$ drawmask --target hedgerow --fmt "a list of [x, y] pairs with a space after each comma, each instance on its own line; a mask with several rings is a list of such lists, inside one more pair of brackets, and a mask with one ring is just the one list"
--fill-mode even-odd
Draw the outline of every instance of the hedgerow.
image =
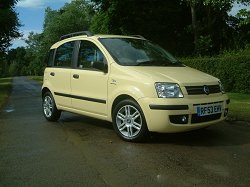
[[229, 92], [233, 92], [250, 93], [250, 47], [248, 47], [248, 48], [242, 51], [226, 53], [225, 54], [214, 57], [204, 57], [188, 58], [184, 58], [180, 60], [186, 65], [207, 73], [219, 78], [224, 85], [225, 89]]

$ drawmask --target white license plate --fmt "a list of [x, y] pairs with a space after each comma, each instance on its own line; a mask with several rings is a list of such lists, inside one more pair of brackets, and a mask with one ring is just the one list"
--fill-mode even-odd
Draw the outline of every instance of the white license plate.
[[214, 104], [212, 105], [206, 105], [196, 106], [196, 111], [198, 116], [205, 116], [214, 114], [221, 113], [222, 107], [222, 105], [220, 104]]

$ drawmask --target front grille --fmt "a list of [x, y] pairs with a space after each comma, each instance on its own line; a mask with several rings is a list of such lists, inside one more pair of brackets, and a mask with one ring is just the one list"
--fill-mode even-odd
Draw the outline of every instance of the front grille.
[[[205, 86], [187, 86], [184, 88], [186, 88], [188, 95], [198, 95], [207, 94], [206, 92], [205, 94], [204, 87]], [[209, 90], [209, 94], [218, 93], [222, 92], [220, 90], [220, 86], [218, 85], [207, 85], [207, 87]]]
[[192, 117], [191, 122], [192, 124], [195, 123], [207, 122], [215, 120], [220, 119], [221, 115], [221, 113], [217, 113], [219, 114], [215, 114], [204, 116], [198, 116], [197, 114], [193, 114]]

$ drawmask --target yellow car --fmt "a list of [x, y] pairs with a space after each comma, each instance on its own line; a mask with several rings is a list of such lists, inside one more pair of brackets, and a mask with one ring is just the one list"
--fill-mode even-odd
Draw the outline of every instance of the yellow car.
[[228, 105], [230, 101], [224, 90], [220, 80], [212, 76], [181, 64], [178, 60], [162, 48], [140, 36], [95, 35], [87, 31], [83, 31], [62, 36], [60, 41], [54, 44], [51, 48], [47, 58], [47, 66], [44, 72], [44, 79], [42, 88], [43, 112], [46, 119], [50, 121], [54, 121], [58, 120], [62, 111], [67, 111], [84, 115], [112, 122], [116, 132], [123, 140], [130, 141], [141, 141], [147, 136], [148, 132], [152, 132], [169, 133], [187, 131], [206, 127], [212, 124], [217, 123], [225, 119], [228, 113]]

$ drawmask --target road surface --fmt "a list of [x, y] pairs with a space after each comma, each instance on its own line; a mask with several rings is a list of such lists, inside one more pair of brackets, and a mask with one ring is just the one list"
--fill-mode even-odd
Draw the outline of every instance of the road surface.
[[64, 112], [58, 122], [47, 122], [42, 114], [41, 103], [41, 85], [24, 77], [16, 77], [13, 81], [13, 88], [8, 102], [0, 113], [0, 186], [6, 187], [11, 186], [75, 186], [112, 186], [116, 187], [131, 186], [250, 186], [250, 125], [245, 123], [232, 123], [224, 122], [206, 129], [193, 132], [177, 134], [151, 134], [151, 138], [145, 143], [131, 143], [125, 142], [118, 138], [109, 122], [102, 121]]

